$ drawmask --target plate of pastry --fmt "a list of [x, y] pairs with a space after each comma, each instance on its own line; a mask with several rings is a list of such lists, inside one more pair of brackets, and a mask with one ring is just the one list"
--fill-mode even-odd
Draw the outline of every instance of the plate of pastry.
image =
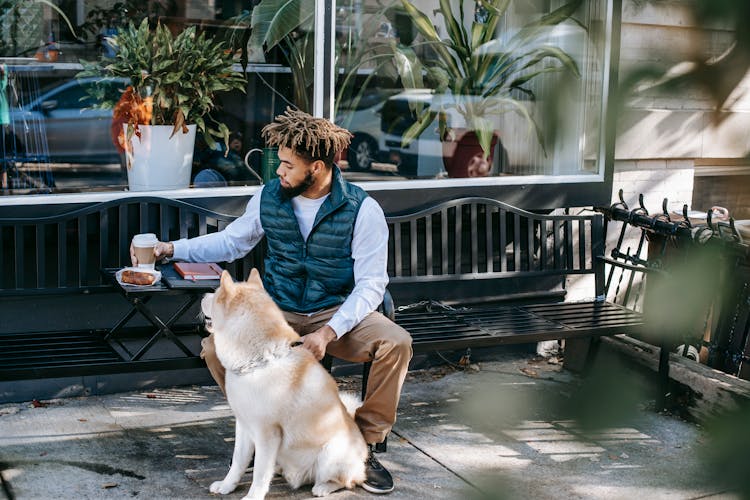
[[142, 287], [149, 287], [161, 281], [161, 271], [135, 267], [127, 267], [117, 271], [115, 276], [118, 282], [123, 285]]

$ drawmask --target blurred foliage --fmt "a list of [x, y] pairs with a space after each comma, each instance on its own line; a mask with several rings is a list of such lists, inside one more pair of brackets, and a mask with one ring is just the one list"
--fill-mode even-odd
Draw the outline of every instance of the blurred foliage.
[[702, 449], [702, 457], [705, 461], [706, 465], [720, 485], [738, 493], [741, 498], [750, 498], [750, 475], [748, 471], [748, 461], [747, 456], [750, 449], [750, 401], [745, 401], [736, 411], [718, 418], [706, 424], [708, 439]]
[[589, 371], [582, 379], [580, 384], [570, 393], [569, 397], [560, 400], [561, 411], [575, 420], [585, 434], [630, 424], [637, 416], [640, 404], [647, 400], [648, 396], [630, 373], [620, 357], [608, 352], [600, 352]]
[[675, 346], [689, 336], [701, 335], [711, 305], [716, 303], [721, 298], [722, 270], [725, 263], [719, 248], [713, 245], [690, 244], [679, 248], [666, 264], [667, 276], [656, 274], [649, 276], [646, 292], [646, 303], [644, 310], [648, 331], [654, 333], [656, 339], [664, 341], [670, 346]]
[[472, 395], [460, 409], [460, 417], [483, 431], [492, 432], [516, 426], [524, 421], [540, 419], [551, 420], [573, 420], [581, 433], [586, 434], [609, 428], [625, 426], [633, 421], [639, 408], [649, 397], [618, 356], [606, 351], [600, 351], [586, 376], [560, 384], [559, 391], [554, 391], [530, 378], [527, 383], [488, 386], [480, 383], [473, 390]]
[[[499, 452], [520, 469], [530, 457], [520, 450], [516, 456], [513, 441], [521, 448], [544, 442], [562, 444], [566, 450], [559, 453], [573, 455], [570, 446], [580, 446], [581, 459], [589, 460], [588, 453], [601, 453], [590, 448], [598, 449], [604, 441], [628, 428], [638, 429], [639, 414], [652, 398], [641, 378], [615, 353], [602, 348], [587, 373], [580, 377], [540, 360], [522, 366], [517, 373], [503, 371], [502, 383], [492, 374], [492, 369], [482, 369], [472, 376], [468, 395], [453, 409], [458, 422], [464, 422], [471, 430], [508, 449], [505, 453]], [[488, 467], [486, 476], [477, 477], [471, 484], [480, 490], [466, 488], [465, 498], [480, 500], [496, 499], [527, 498], [526, 493], [513, 478], [519, 470]], [[539, 452], [540, 456], [554, 452]]]

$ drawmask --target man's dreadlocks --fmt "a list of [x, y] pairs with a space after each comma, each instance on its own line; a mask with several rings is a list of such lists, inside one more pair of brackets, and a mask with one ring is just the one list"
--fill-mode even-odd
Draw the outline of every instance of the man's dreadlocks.
[[273, 122], [265, 126], [262, 130], [262, 135], [268, 147], [285, 147], [294, 150], [296, 154], [310, 161], [321, 160], [325, 162], [327, 166], [331, 166], [337, 153], [344, 150], [350, 143], [352, 134], [348, 131], [323, 118], [317, 118], [301, 111], [292, 109], [288, 107], [284, 114], [277, 116]]

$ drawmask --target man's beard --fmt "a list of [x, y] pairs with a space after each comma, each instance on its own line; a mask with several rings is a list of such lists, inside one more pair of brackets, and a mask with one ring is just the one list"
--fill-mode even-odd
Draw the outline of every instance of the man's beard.
[[296, 186], [286, 187], [282, 185], [280, 186], [282, 194], [287, 198], [291, 199], [301, 194], [314, 184], [314, 179], [311, 171], [308, 171], [306, 174], [304, 179]]

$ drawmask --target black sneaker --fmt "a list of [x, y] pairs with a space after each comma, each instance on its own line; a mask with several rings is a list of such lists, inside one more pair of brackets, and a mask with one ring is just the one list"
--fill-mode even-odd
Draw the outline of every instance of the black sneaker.
[[394, 491], [394, 483], [391, 475], [375, 457], [373, 451], [373, 445], [368, 445], [369, 450], [368, 457], [366, 461], [366, 479], [362, 486], [362, 488], [371, 493], [376, 494], [385, 494]]

